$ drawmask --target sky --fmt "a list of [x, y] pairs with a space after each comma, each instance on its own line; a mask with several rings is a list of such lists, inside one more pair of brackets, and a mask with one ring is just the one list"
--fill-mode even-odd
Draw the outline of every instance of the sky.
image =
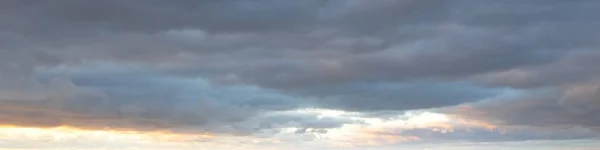
[[531, 150], [600, 150], [600, 14], [600, 1], [590, 0], [125, 0], [1, 0], [0, 5], [0, 150], [282, 150]]

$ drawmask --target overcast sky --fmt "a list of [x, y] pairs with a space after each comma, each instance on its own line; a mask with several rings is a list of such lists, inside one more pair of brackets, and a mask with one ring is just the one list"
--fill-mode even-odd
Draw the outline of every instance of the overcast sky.
[[0, 150], [65, 149], [74, 150], [127, 149], [220, 150], [240, 149], [257, 150], [310, 150], [329, 149], [386, 150], [390, 149], [469, 150], [598, 150], [600, 146], [600, 25], [600, 1], [592, 0], [0, 0]]

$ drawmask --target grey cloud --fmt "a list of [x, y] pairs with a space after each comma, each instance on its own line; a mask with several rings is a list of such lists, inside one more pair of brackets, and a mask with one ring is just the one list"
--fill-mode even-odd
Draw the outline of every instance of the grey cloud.
[[[459, 0], [455, 1], [387, 0], [368, 2], [356, 0], [304, 1], [279, 0], [169, 1], [121, 1], [115, 0], [93, 1], [68, 0], [50, 1], [24, 0], [0, 1], [0, 93], [22, 92], [39, 93], [40, 97], [6, 96], [2, 99], [65, 99], [58, 103], [5, 102], [13, 106], [47, 110], [49, 116], [83, 111], [102, 116], [122, 117], [115, 113], [122, 111], [123, 115], [133, 114], [142, 119], [172, 120], [167, 124], [202, 125], [208, 122], [235, 122], [246, 119], [263, 110], [267, 111], [291, 109], [302, 103], [315, 103], [319, 106], [339, 109], [372, 111], [417, 109], [446, 106], [481, 100], [494, 95], [487, 92], [508, 86], [518, 90], [524, 88], [555, 88], [593, 80], [599, 75], [595, 68], [599, 36], [598, 1], [525, 1]], [[114, 74], [97, 72], [68, 77], [69, 90], [78, 92], [54, 95], [48, 93], [66, 93], [52, 90], [57, 86], [39, 78], [35, 72], [40, 69], [82, 65], [97, 61], [124, 64], [138, 64], [157, 72], [147, 72]], [[587, 100], [582, 112], [568, 112], [560, 105], [552, 103], [560, 98], [551, 97], [516, 102], [513, 109], [495, 105], [482, 107], [499, 112], [497, 116], [491, 116], [510, 124], [533, 124], [524, 119], [514, 120], [522, 110], [538, 110], [543, 113], [527, 114], [533, 117], [555, 114], [564, 118], [591, 118], [596, 109], [593, 100]], [[235, 97], [231, 94], [203, 95], [191, 91], [207, 91], [188, 84], [195, 78], [210, 79], [228, 86], [239, 87], [219, 92], [251, 94], [255, 92], [271, 96]], [[389, 86], [381, 87], [380, 83], [385, 82], [396, 86], [429, 79], [439, 82], [408, 88]], [[585, 126], [597, 125], [592, 121], [549, 119], [547, 123], [565, 124], [569, 120]], [[473, 82], [491, 87], [445, 86], [456, 82]], [[311, 99], [303, 102], [289, 101], [285, 94]], [[275, 95], [261, 90], [283, 91]], [[37, 113], [26, 111], [20, 113], [25, 116]], [[70, 74], [60, 70], [57, 74]], [[516, 69], [518, 77], [512, 77]], [[207, 115], [214, 113], [220, 116]]]
[[[563, 52], [548, 51], [547, 45], [563, 43], [552, 48], [566, 49], [575, 46], [588, 46], [594, 43], [578, 43], [581, 35], [567, 38], [556, 39], [556, 31], [570, 33], [575, 30], [593, 40], [596, 34], [586, 33], [572, 28], [581, 24], [593, 26], [592, 16], [585, 13], [573, 12], [573, 6], [589, 6], [590, 1], [564, 2], [479, 2], [461, 1], [450, 3], [443, 1], [406, 1], [382, 1], [366, 3], [359, 1], [305, 1], [301, 2], [259, 1], [212, 1], [194, 2], [190, 1], [172, 2], [145, 1], [141, 2], [130, 1], [126, 2], [108, 1], [86, 3], [79, 1], [46, 2], [36, 1], [14, 2], [5, 10], [12, 13], [4, 19], [23, 19], [27, 17], [47, 16], [45, 20], [28, 19], [35, 28], [45, 28], [39, 23], [49, 23], [83, 25], [68, 28], [66, 32], [47, 34], [64, 40], [49, 40], [73, 46], [79, 51], [91, 51], [81, 53], [104, 54], [97, 51], [109, 51], [106, 57], [119, 57], [125, 59], [151, 59], [158, 56], [177, 54], [181, 51], [192, 51], [203, 57], [204, 51], [214, 51], [228, 59], [239, 60], [229, 68], [212, 68], [220, 71], [236, 73], [243, 78], [269, 86], [287, 86], [358, 80], [400, 80], [425, 76], [444, 77], [461, 76], [502, 70], [552, 61]], [[174, 29], [189, 28], [207, 31], [209, 35], [227, 33], [246, 33], [238, 29], [247, 28], [258, 36], [240, 37], [243, 42], [221, 41], [233, 46], [224, 47], [204, 46], [215, 41], [200, 42], [202, 46], [194, 45], [178, 46], [182, 43], [174, 43], [136, 31], [111, 34], [110, 25], [133, 26], [140, 29], [168, 24], [152, 33], [158, 33]], [[329, 29], [338, 30], [332, 36], [316, 37], [305, 34]], [[81, 39], [64, 39], [68, 33], [84, 33], [86, 30], [95, 32]], [[367, 34], [351, 34], [361, 28], [382, 30], [387, 32]], [[578, 19], [571, 20], [563, 15], [550, 15], [562, 11], [579, 13]], [[486, 24], [471, 23], [479, 18], [495, 19], [500, 23]], [[6, 27], [29, 38], [31, 34], [16, 29], [27, 25], [13, 25]], [[285, 30], [266, 32], [251, 27], [275, 28], [280, 27]], [[535, 18], [543, 14], [549, 17], [536, 20], [514, 18], [531, 16]], [[468, 14], [459, 10], [467, 8], [477, 8], [476, 13]], [[218, 27], [240, 26], [213, 31], [211, 23]], [[304, 27], [304, 32], [292, 32], [295, 25]], [[499, 24], [517, 25], [518, 29], [514, 31], [506, 25], [494, 26]], [[257, 60], [268, 60], [269, 66], [262, 66]], [[559, 22], [548, 27], [543, 21]], [[211, 69], [204, 66], [197, 66], [199, 70]], [[583, 7], [583, 11], [596, 9]], [[61, 51], [57, 53], [72, 53], [72, 51]], [[108, 36], [100, 39], [96, 36]], [[372, 25], [382, 25], [377, 28]], [[102, 45], [117, 45], [108, 47]], [[23, 7], [30, 9], [17, 9]]]
[[[59, 33], [55, 31], [68, 31], [68, 34], [76, 35], [75, 31], [84, 32], [94, 31], [94, 29], [104, 29], [122, 31], [154, 31], [174, 28], [193, 27], [204, 28], [219, 31], [250, 31], [292, 27], [310, 20], [319, 1], [285, 1], [232, 1], [228, 0], [222, 1], [198, 1], [186, 0], [174, 2], [168, 1], [83, 1], [66, 0], [49, 2], [45, 1], [29, 0], [25, 1], [3, 1], [4, 10], [12, 13], [4, 16], [8, 19], [15, 20], [4, 24], [21, 31], [36, 31], [42, 33]], [[42, 24], [30, 24], [32, 23], [44, 23]], [[75, 30], [69, 27], [77, 27]], [[30, 20], [35, 18], [41, 20]]]
[[462, 83], [437, 83], [434, 81], [415, 81], [417, 82], [391, 83], [375, 83], [353, 84], [346, 84], [331, 86], [324, 86], [307, 89], [302, 90], [300, 95], [314, 95], [320, 98], [316, 100], [319, 106], [356, 111], [375, 111], [398, 110], [406, 110], [420, 108], [432, 108], [471, 102], [476, 101], [495, 96], [505, 91], [502, 89], [495, 89], [483, 88], [468, 84]]
[[[501, 54], [496, 60], [491, 60], [489, 70], [509, 68], [524, 62], [508, 59], [502, 59], [522, 56], [524, 61], [533, 56], [528, 49], [542, 49], [516, 39], [510, 40], [495, 37], [530, 39], [531, 44], [555, 40], [548, 36], [541, 37], [540, 34], [555, 34], [554, 29], [561, 31], [571, 31], [569, 22], [576, 21], [584, 22], [591, 17], [583, 13], [577, 20], [563, 20], [564, 16], [549, 17], [543, 20], [562, 22], [547, 29], [537, 21], [519, 26], [521, 32], [509, 32], [504, 28], [476, 24], [472, 25], [468, 22], [476, 16], [483, 18], [511, 18], [525, 16], [530, 13], [546, 14], [563, 7], [587, 5], [583, 2], [543, 3], [525, 2], [490, 2], [468, 3], [461, 1], [454, 3], [442, 1], [383, 1], [368, 3], [357, 1], [330, 1], [326, 2], [316, 1], [299, 2], [259, 1], [207, 1], [199, 2], [193, 1], [167, 2], [158, 1], [128, 2], [107, 1], [97, 2], [67, 1], [53, 2], [31, 1], [19, 2], [7, 1], [8, 10], [12, 15], [3, 19], [27, 19], [35, 23], [27, 23], [37, 28], [45, 28], [36, 22], [44, 23], [51, 22], [59, 24], [84, 22], [82, 26], [68, 28], [68, 32], [45, 35], [51, 36], [60, 35], [59, 39], [66, 37], [64, 34], [98, 30], [111, 33], [110, 28], [102, 25], [106, 24], [110, 25], [133, 26], [140, 28], [155, 26], [162, 24], [173, 24], [160, 29], [156, 32], [166, 31], [171, 29], [194, 28], [214, 33], [240, 33], [235, 29], [213, 31], [207, 24], [216, 24], [220, 27], [231, 25], [245, 25], [238, 28], [249, 27], [251, 31], [263, 31], [251, 28], [253, 23], [259, 23], [272, 21], [276, 23], [266, 23], [260, 27], [273, 28], [271, 24], [288, 30], [293, 28], [282, 24], [288, 23], [305, 27], [308, 33], [335, 28], [326, 26], [337, 19], [342, 21], [334, 26], [361, 26], [361, 23], [387, 25], [384, 27], [372, 29], [391, 30], [388, 34], [373, 34], [369, 35], [394, 44], [404, 45], [408, 42], [419, 41], [428, 42], [443, 47], [447, 44], [452, 48], [442, 49], [434, 47], [419, 48], [413, 51], [424, 51], [428, 49], [439, 49], [440, 54], [428, 54], [416, 60], [437, 60], [441, 56], [453, 53], [465, 54], [464, 58], [474, 58], [482, 60], [465, 59], [465, 63], [458, 62], [461, 58], [454, 59], [442, 57], [441, 62], [430, 62], [434, 64], [446, 64], [456, 66], [462, 66], [470, 61], [488, 61], [486, 57], [480, 58], [478, 54], [486, 56]], [[306, 43], [305, 45], [319, 45], [323, 39], [307, 39], [303, 33], [281, 31], [279, 32], [263, 32], [270, 35], [286, 35], [273, 43], [261, 42], [244, 46], [271, 46], [276, 43], [285, 43], [288, 49], [299, 48], [292, 43]], [[311, 15], [315, 8], [321, 9], [322, 15], [340, 13], [329, 18], [323, 18], [315, 25], [293, 21], [299, 19], [294, 15], [301, 15], [316, 18], [320, 15]], [[419, 71], [409, 71], [416, 66], [410, 64], [420, 64], [424, 62], [397, 62], [392, 60], [382, 60], [382, 64], [390, 64], [401, 63], [400, 68], [392, 67], [399, 70], [410, 69], [406, 72], [421, 72]], [[460, 8], [478, 6], [481, 12], [472, 14], [460, 13]], [[335, 38], [353, 38], [348, 30], [341, 30], [334, 35]], [[447, 70], [425, 67], [425, 75], [446, 72]], [[531, 21], [527, 19], [498, 21], [508, 24], [517, 24]], [[12, 31], [31, 37], [29, 33], [21, 33], [17, 28], [25, 25], [7, 26]], [[433, 37], [457, 40], [444, 43], [427, 39]], [[37, 17], [36, 13], [49, 16], [44, 20], [29, 19], [28, 17]], [[58, 42], [77, 43], [86, 41], [75, 39], [58, 40]], [[456, 34], [462, 32], [474, 32], [470, 30], [481, 30], [484, 34]], [[464, 70], [472, 70], [476, 73], [488, 70], [482, 66], [482, 70], [475, 68], [468, 68]], [[498, 7], [508, 9], [496, 10], [488, 12], [484, 9]], [[148, 48], [129, 48], [134, 53]], [[399, 73], [390, 73], [390, 76], [407, 76]], [[562, 43], [573, 45], [572, 41], [580, 41], [576, 39]], [[417, 26], [419, 32], [408, 32]], [[367, 50], [379, 49], [378, 47], [361, 48]], [[368, 66], [363, 68], [351, 68], [351, 71], [372, 67]], [[261, 15], [264, 9], [268, 14], [277, 16]], [[311, 49], [323, 49], [323, 47], [307, 47]], [[98, 35], [96, 34], [85, 37], [84, 40]], [[422, 20], [424, 18], [437, 21], [431, 22]], [[249, 37], [255, 40], [266, 37]], [[583, 33], [593, 39], [593, 34]], [[452, 25], [465, 28], [453, 29]], [[244, 13], [248, 9], [256, 13]], [[146, 44], [152, 44], [157, 41], [147, 41]], [[18, 5], [30, 9], [19, 9]], [[275, 51], [286, 47], [275, 47]], [[177, 48], [164, 47], [173, 51]], [[513, 49], [527, 49], [522, 52]], [[303, 57], [301, 61], [311, 61]], [[470, 41], [483, 38], [483, 41]], [[423, 37], [424, 32], [431, 35]], [[452, 71], [464, 71], [461, 68]], [[71, 11], [80, 13], [64, 13]], [[381, 20], [368, 21], [377, 18]], [[339, 41], [334, 38], [329, 41]], [[197, 50], [204, 51], [205, 47]], [[72, 18], [86, 18], [81, 20]], [[504, 50], [490, 50], [496, 48]], [[482, 6], [489, 3], [493, 5]], [[223, 20], [210, 20], [215, 18]], [[471, 45], [475, 43], [482, 46]], [[507, 62], [497, 62], [503, 60]]]
[[508, 86], [518, 88], [524, 88], [528, 89], [567, 85], [575, 83], [588, 82], [597, 79], [600, 74], [600, 70], [595, 66], [599, 63], [600, 57], [600, 53], [594, 49], [586, 49], [584, 50], [580, 50], [570, 53], [560, 60], [555, 62], [537, 66], [517, 68], [510, 70], [490, 73], [472, 77], [475, 81], [483, 83], [487, 85], [496, 86]]
[[593, 82], [589, 83], [582, 83], [544, 91], [532, 92], [524, 95], [502, 100], [487, 102], [483, 102], [480, 104], [473, 104], [471, 108], [463, 111], [453, 112], [466, 117], [478, 120], [483, 120], [504, 126], [524, 126], [563, 127], [584, 127], [597, 130], [600, 125], [598, 114], [600, 110], [600, 104], [598, 103], [600, 90], [598, 82]]
[[50, 97], [36, 100], [2, 99], [2, 114], [3, 124], [15, 125], [52, 127], [64, 125], [82, 128], [110, 128], [130, 130], [161, 130], [168, 129], [176, 131], [221, 133], [226, 134], [250, 134], [250, 131], [233, 129], [225, 131], [221, 130], [221, 126], [241, 123], [254, 116], [258, 116], [265, 111], [271, 111], [293, 109], [302, 105], [299, 99], [256, 87], [242, 85], [214, 86], [204, 79], [198, 78], [194, 79], [165, 76], [158, 73], [139, 68], [108, 65], [97, 65], [94, 69], [71, 67], [37, 71], [35, 75], [38, 82], [49, 85], [49, 88], [62, 88], [46, 92]]
[[[287, 88], [325, 84], [334, 84], [358, 81], [402, 81], [414, 78], [421, 78], [425, 77], [454, 79], [462, 77], [497, 71], [502, 71], [518, 68], [523, 68], [551, 63], [570, 53], [573, 49], [597, 47], [592, 41], [598, 37], [590, 31], [582, 30], [596, 24], [588, 14], [579, 14], [579, 19], [571, 20], [563, 16], [552, 17], [540, 20], [530, 20], [501, 21], [507, 24], [514, 24], [516, 27], [475, 24], [468, 22], [474, 17], [469, 14], [455, 15], [457, 22], [448, 22], [400, 26], [396, 26], [398, 32], [392, 37], [384, 34], [378, 35], [370, 35], [385, 42], [379, 43], [370, 49], [357, 50], [364, 52], [349, 51], [345, 48], [328, 47], [332, 43], [340, 45], [345, 44], [338, 39], [333, 39], [322, 46], [304, 47], [310, 50], [317, 49], [322, 51], [309, 51], [302, 49], [268, 52], [283, 59], [261, 56], [266, 59], [248, 59], [244, 56], [229, 55], [235, 60], [245, 60], [242, 64], [231, 62], [231, 68], [222, 71], [233, 73], [242, 80], [257, 83], [268, 87]], [[586, 4], [580, 1], [563, 6], [557, 2], [536, 6], [534, 2], [520, 3], [496, 3], [489, 7], [509, 8], [472, 15], [478, 15], [482, 18], [504, 17], [511, 18], [518, 14], [526, 14], [531, 13], [541, 15], [560, 10], [568, 9], [572, 6], [580, 6]], [[312, 41], [309, 37], [295, 36], [296, 41], [303, 42]], [[347, 40], [357, 44], [364, 43], [359, 40]], [[574, 35], [568, 37], [558, 36], [562, 32], [566, 35]], [[419, 29], [414, 33], [406, 30]], [[545, 24], [546, 20], [555, 24]], [[262, 51], [259, 48], [251, 52]], [[292, 57], [288, 54], [299, 54]], [[286, 39], [286, 37], [280, 37], [276, 39]], [[483, 3], [469, 4], [478, 5]], [[416, 35], [417, 33], [426, 35]]]
[[480, 104], [473, 104], [473, 111], [469, 111], [458, 113], [464, 116], [470, 117], [475, 119], [484, 120], [507, 126], [537, 126], [566, 127], [580, 126], [596, 130], [600, 129], [600, 121], [596, 114], [600, 113], [599, 95], [598, 82], [599, 72], [596, 66], [600, 57], [597, 50], [591, 49], [586, 49], [573, 52], [558, 61], [548, 64], [530, 67], [524, 67], [513, 69], [508, 71], [496, 72], [473, 77], [475, 81], [491, 86], [507, 86], [523, 90], [524, 95], [498, 101], [483, 102]]

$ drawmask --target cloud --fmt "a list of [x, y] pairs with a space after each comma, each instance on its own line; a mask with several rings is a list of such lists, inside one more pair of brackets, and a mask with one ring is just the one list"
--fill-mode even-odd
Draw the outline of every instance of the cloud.
[[[270, 110], [282, 110], [295, 108], [301, 105], [299, 99], [256, 87], [231, 85], [227, 86], [214, 86], [202, 78], [181, 78], [166, 76], [136, 67], [120, 67], [112, 65], [98, 65], [93, 69], [70, 67], [41, 71], [36, 74], [40, 83], [53, 82], [58, 78], [63, 78], [62, 82], [68, 86], [65, 90], [50, 91], [48, 96], [63, 95], [39, 99], [24, 100], [11, 98], [1, 100], [4, 124], [50, 127], [67, 125], [71, 126], [96, 129], [109, 128], [135, 130], [178, 130], [198, 132], [214, 132], [221, 126], [235, 124], [262, 112]], [[234, 130], [221, 133], [247, 133], [251, 131]]]
[[504, 89], [485, 88], [474, 85], [462, 83], [439, 83], [435, 81], [416, 81], [414, 82], [392, 83], [364, 83], [346, 84], [314, 87], [309, 89], [304, 89], [298, 90], [301, 95], [313, 95], [321, 98], [315, 100], [317, 104], [322, 107], [356, 111], [363, 111], [367, 112], [371, 111], [404, 110], [439, 107], [477, 101], [504, 93]]
[[[452, 3], [441, 1], [424, 2], [407, 0], [365, 3], [358, 1], [320, 1], [292, 2], [264, 1], [250, 2], [244, 1], [186, 2], [129, 2], [107, 1], [86, 3], [66, 0], [58, 2], [5, 2], [11, 15], [3, 18], [8, 22], [3, 25], [13, 30], [7, 32], [18, 43], [25, 41], [34, 42], [36, 46], [48, 46], [44, 52], [59, 58], [69, 55], [105, 55], [103, 59], [114, 57], [130, 60], [151, 59], [158, 56], [165, 57], [183, 52], [200, 57], [217, 57], [203, 55], [207, 52], [212, 52], [231, 60], [232, 67], [206, 68], [202, 66], [192, 66], [199, 70], [216, 69], [228, 73], [234, 73], [245, 79], [273, 86], [290, 86], [300, 84], [312, 84], [361, 80], [399, 80], [424, 76], [445, 77], [462, 76], [550, 62], [570, 49], [594, 47], [594, 43], [580, 38], [595, 39], [594, 34], [574, 26], [593, 27], [595, 22], [588, 20], [591, 16], [581, 12], [578, 18], [550, 14], [563, 11], [572, 12], [570, 6], [590, 6], [591, 1], [564, 2], [490, 2], [468, 3], [464, 1]], [[166, 40], [161, 33], [172, 33], [173, 30], [186, 34], [184, 41], [193, 41], [201, 44], [186, 44]], [[478, 5], [477, 13], [467, 14], [457, 10]], [[51, 33], [40, 32], [30, 33], [30, 28], [43, 29]], [[42, 40], [34, 37], [35, 33], [50, 36]], [[554, 35], [568, 35], [579, 34], [559, 39]], [[258, 28], [279, 29], [269, 32]], [[65, 47], [76, 48], [78, 52], [73, 52]], [[202, 37], [188, 36], [198, 32]], [[583, 10], [595, 10], [588, 7], [582, 7]], [[223, 42], [230, 46], [217, 46]], [[357, 29], [376, 30], [367, 32]], [[81, 10], [87, 10], [82, 13], [73, 13]], [[546, 14], [552, 17], [537, 17]], [[350, 33], [359, 30], [362, 34]], [[142, 32], [147, 28], [153, 32]], [[516, 28], [517, 32], [506, 32]], [[548, 25], [543, 22], [556, 23]], [[507, 9], [493, 9], [499, 7]]]
[[468, 106], [455, 112], [461, 115], [469, 117], [474, 119], [485, 120], [508, 126], [560, 127], [584, 127], [592, 129], [598, 129], [599, 123], [596, 115], [600, 109], [598, 102], [599, 88], [598, 81], [569, 85], [558, 88], [549, 89], [513, 97], [507, 98], [504, 100], [485, 102]]
[[509, 86], [517, 88], [535, 88], [546, 87], [561, 86], [583, 82], [587, 82], [591, 80], [597, 80], [599, 71], [593, 65], [597, 63], [600, 53], [594, 49], [586, 49], [572, 52], [556, 62], [546, 64], [532, 67], [520, 68], [516, 68], [509, 70], [485, 74], [473, 77], [474, 80], [490, 85], [497, 86]]
[[[467, 126], [449, 134], [430, 131], [429, 127], [415, 130], [406, 139], [458, 139], [499, 141], [534, 139], [562, 139], [590, 137], [573, 128], [596, 129], [600, 124], [596, 116], [599, 112], [598, 98], [599, 62], [598, 1], [512, 0], [501, 1], [383, 0], [365, 2], [360, 0], [259, 0], [255, 1], [233, 0], [207, 1], [110, 0], [96, 1], [67, 0], [47, 1], [23, 0], [0, 1], [0, 113], [0, 118], [5, 124], [40, 127], [73, 126], [88, 129], [114, 128], [136, 130], [176, 130], [182, 132], [208, 132], [243, 136], [265, 134], [269, 137], [289, 138], [288, 132], [299, 137], [315, 140], [307, 135], [327, 133], [347, 127], [365, 125], [368, 117], [381, 119], [417, 109], [428, 109], [450, 116], [475, 120], [458, 126]], [[499, 128], [526, 128], [527, 135], [504, 136], [475, 125], [492, 125]], [[306, 113], [306, 109], [331, 110], [353, 113], [347, 116], [328, 116], [316, 111]], [[543, 133], [535, 128], [551, 129], [568, 128], [564, 137]], [[400, 138], [384, 132], [365, 135]]]

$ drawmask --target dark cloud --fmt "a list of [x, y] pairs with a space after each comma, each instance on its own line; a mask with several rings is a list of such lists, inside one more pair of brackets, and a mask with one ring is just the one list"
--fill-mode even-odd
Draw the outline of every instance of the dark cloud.
[[[7, 1], [4, 20], [11, 34], [22, 36], [24, 40], [34, 40], [36, 45], [49, 42], [76, 48], [83, 53], [92, 53], [128, 59], [177, 54], [182, 51], [203, 54], [207, 51], [217, 52], [227, 58], [239, 60], [234, 68], [218, 68], [228, 72], [234, 72], [245, 78], [264, 84], [276, 86], [290, 86], [298, 84], [314, 84], [326, 82], [361, 80], [395, 80], [425, 76], [462, 76], [506, 69], [551, 61], [565, 51], [574, 48], [595, 45], [596, 34], [584, 29], [593, 28], [596, 24], [593, 13], [585, 13], [593, 10], [593, 1], [551, 2], [532, 1], [528, 2], [478, 2], [462, 1], [451, 3], [444, 1], [383, 1], [366, 3], [359, 1], [258, 1], [182, 1], [174, 2], [152, 1], [114, 1], [88, 2], [67, 0], [56, 2], [32, 1], [19, 2]], [[159, 35], [142, 32], [147, 27], [157, 33], [184, 29], [193, 29], [204, 32], [210, 39], [188, 39], [202, 44], [189, 45], [166, 40]], [[270, 60], [268, 66], [245, 66], [248, 60], [266, 60]], [[367, 34], [350, 33], [361, 29], [386, 31]], [[50, 36], [47, 40], [34, 39], [34, 34]], [[340, 64], [335, 72], [323, 65]], [[128, 28], [130, 32], [113, 31], [112, 28]], [[211, 46], [206, 43], [222, 43], [231, 46]], [[77, 38], [69, 38], [68, 34], [86, 34]], [[52, 33], [38, 32], [30, 29], [44, 29]], [[463, 12], [467, 8], [476, 8], [473, 13]], [[302, 32], [294, 32], [295, 26], [303, 28]], [[46, 49], [60, 49], [58, 53], [66, 53], [62, 47]], [[261, 30], [257, 28], [282, 29], [273, 31]], [[567, 13], [574, 13], [578, 17], [568, 17]]]
[[497, 86], [508, 86], [518, 88], [532, 89], [536, 88], [545, 87], [561, 86], [576, 83], [586, 82], [597, 79], [600, 73], [600, 70], [595, 66], [599, 63], [600, 57], [600, 51], [593, 49], [587, 50], [579, 50], [570, 54], [565, 56], [560, 60], [555, 62], [537, 66], [529, 67], [521, 67], [506, 71], [494, 72], [473, 77], [474, 80], [488, 85]]
[[432, 108], [471, 102], [481, 100], [489, 97], [493, 97], [504, 92], [504, 89], [493, 89], [483, 88], [468, 84], [462, 83], [438, 83], [434, 81], [420, 81], [416, 82], [405, 82], [401, 84], [387, 83], [342, 84], [342, 85], [316, 87], [302, 90], [300, 95], [313, 95], [319, 97], [316, 101], [319, 106], [346, 110], [374, 112], [372, 111], [401, 110], [407, 110], [419, 108]]
[[146, 31], [153, 32], [176, 28], [204, 28], [209, 30], [234, 32], [241, 31], [266, 31], [276, 29], [285, 29], [307, 24], [305, 22], [313, 20], [319, 7], [320, 1], [275, 1], [271, 0], [251, 1], [234, 1], [230, 0], [220, 1], [200, 1], [186, 0], [171, 2], [153, 0], [149, 1], [116, 1], [112, 0], [106, 1], [87, 1], [65, 0], [51, 2], [32, 0], [3, 2], [3, 10], [9, 14], [2, 15], [8, 19], [13, 19], [13, 22], [7, 22], [2, 24], [12, 27], [11, 29], [19, 31], [38, 32], [42, 34], [49, 33], [58, 33], [63, 30], [72, 35], [80, 34], [75, 32], [87, 32], [97, 30], [136, 31]]
[[[0, 98], [3, 105], [4, 119], [14, 123], [49, 126], [59, 125], [131, 127], [152, 126], [192, 126], [215, 131], [225, 124], [240, 123], [265, 112], [287, 110], [302, 107], [323, 107], [357, 111], [397, 111], [447, 106], [478, 101], [495, 96], [507, 87], [517, 91], [544, 88], [566, 89], [598, 79], [598, 41], [600, 37], [598, 10], [599, 2], [582, 0], [564, 1], [535, 0], [527, 1], [458, 0], [454, 1], [432, 0], [381, 0], [373, 1], [349, 0], [231, 0], [211, 1], [105, 0], [101, 1], [81, 0], [8, 0], [0, 2]], [[574, 103], [563, 103], [569, 94], [569, 90], [558, 90], [564, 94], [548, 95], [477, 106], [484, 111], [494, 111], [484, 116], [469, 116], [476, 118], [495, 118], [499, 123], [537, 125], [568, 125], [597, 126], [597, 96], [590, 96]], [[110, 62], [118, 65], [135, 64], [148, 69], [140, 72], [125, 70], [78, 71], [59, 69], [87, 65], [94, 62]], [[311, 117], [285, 116], [291, 118], [301, 118], [298, 124], [307, 128], [334, 128], [346, 121], [336, 120], [309, 124]], [[79, 125], [82, 118], [107, 118], [94, 123]], [[230, 127], [248, 130], [252, 127]]]
[[460, 109], [459, 114], [466, 117], [478, 120], [485, 120], [497, 124], [507, 126], [532, 126], [555, 127], [584, 127], [592, 129], [600, 129], [600, 119], [596, 114], [600, 113], [600, 90], [598, 82], [592, 82], [567, 86], [557, 89], [550, 89], [543, 91], [533, 92], [524, 95], [502, 100], [488, 102], [484, 102], [480, 104], [475, 104], [467, 109]]
[[[109, 65], [94, 65], [93, 69], [71, 67], [38, 71], [35, 76], [38, 82], [47, 87], [40, 91], [35, 92], [19, 91], [8, 93], [10, 97], [1, 97], [3, 124], [30, 126], [52, 127], [65, 125], [83, 128], [92, 128], [96, 129], [109, 128], [129, 130], [163, 130], [168, 129], [176, 131], [249, 134], [251, 130], [244, 130], [233, 128], [225, 130], [221, 128], [225, 125], [237, 125], [242, 126], [243, 122], [266, 111], [273, 111], [293, 109], [302, 106], [301, 101], [296, 98], [280, 94], [275, 91], [265, 90], [255, 86], [235, 85], [220, 86], [211, 84], [206, 80], [200, 78], [192, 79], [167, 76], [140, 68]], [[17, 92], [33, 95], [27, 96], [19, 96]]]

